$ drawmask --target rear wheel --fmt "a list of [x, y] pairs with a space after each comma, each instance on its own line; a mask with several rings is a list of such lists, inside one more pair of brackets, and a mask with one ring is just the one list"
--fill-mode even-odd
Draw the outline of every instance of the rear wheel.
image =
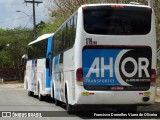
[[54, 95], [54, 83], [52, 86], [52, 95], [53, 97], [52, 102], [55, 102]]
[[55, 100], [55, 105], [57, 106], [61, 106], [62, 104], [62, 102], [56, 99]]
[[33, 96], [34, 94], [34, 92], [30, 91], [28, 91], [28, 96]]
[[66, 104], [66, 110], [68, 114], [73, 114], [75, 111], [75, 107], [69, 104], [68, 101], [67, 89], [65, 87], [65, 92]]
[[43, 101], [44, 99], [44, 95], [43, 97], [40, 93], [40, 86], [38, 82], [38, 97], [39, 101]]
[[34, 94], [35, 93], [29, 90], [28, 89], [28, 82], [26, 82], [26, 90], [28, 90], [28, 96], [33, 96]]

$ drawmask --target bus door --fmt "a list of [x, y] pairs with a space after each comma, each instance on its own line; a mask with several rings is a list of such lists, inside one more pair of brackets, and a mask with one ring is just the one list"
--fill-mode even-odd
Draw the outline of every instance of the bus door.
[[64, 101], [65, 100], [64, 95], [64, 78], [63, 63], [63, 53], [60, 54], [55, 56], [53, 61], [54, 63], [54, 79], [55, 83], [54, 81], [55, 87], [55, 99], [62, 101]]
[[36, 90], [36, 86], [37, 74], [37, 59], [33, 59], [32, 62], [31, 76], [31, 90], [34, 91]]

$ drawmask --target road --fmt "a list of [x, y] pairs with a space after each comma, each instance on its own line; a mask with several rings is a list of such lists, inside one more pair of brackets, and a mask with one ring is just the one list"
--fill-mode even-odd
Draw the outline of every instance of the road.
[[[76, 120], [83, 119], [83, 117], [78, 115], [68, 115], [65, 110], [65, 105], [59, 106], [55, 106], [55, 104], [49, 99], [47, 99], [43, 101], [39, 101], [37, 97], [38, 96], [30, 97], [28, 96], [26, 91], [21, 87], [23, 86], [10, 86], [0, 85], [0, 111], [8, 111], [17, 112], [22, 114], [22, 112], [34, 112], [43, 111], [42, 114], [46, 115], [47, 114], [52, 116], [54, 116], [53, 114], [58, 115], [58, 114], [62, 114], [62, 117], [58, 117], [60, 116], [51, 118], [51, 117], [39, 118], [26, 118], [24, 119], [43, 120], [51, 120], [49, 119], [55, 120], [53, 119], [59, 120], [59, 119], [63, 120], [67, 119], [68, 120]], [[138, 107], [138, 111], [160, 111], [160, 102], [158, 102], [155, 104], [150, 106], [142, 107]], [[0, 120], [11, 120], [11, 119], [8, 118], [4, 118], [0, 117]], [[17, 120], [21, 118], [12, 118], [12, 120], [13, 120]], [[44, 111], [50, 111], [51, 112], [46, 112]], [[55, 111], [59, 111], [60, 112], [55, 112]], [[0, 114], [2, 114], [1, 112]], [[47, 113], [45, 114], [43, 113]]]
[[[60, 107], [55, 105], [51, 100], [47, 99], [43, 101], [39, 101], [37, 97], [38, 96], [30, 97], [28, 96], [26, 91], [21, 87], [20, 88], [18, 87], [17, 89], [17, 85], [15, 88], [13, 85], [0, 85], [0, 111], [14, 111], [11, 113], [18, 111], [18, 113], [20, 113], [24, 111], [27, 112], [33, 112], [33, 111], [38, 113], [38, 111], [59, 111], [63, 113], [64, 115], [66, 114], [61, 111], [63, 111], [65, 112], [64, 106]], [[24, 118], [22, 119], [40, 120], [49, 120], [52, 118], [47, 117], [43, 118]], [[11, 119], [9, 118], [4, 118], [0, 117], [0, 120], [16, 120], [21, 119], [16, 117]], [[74, 116], [76, 117], [70, 117], [70, 116], [66, 118], [69, 119], [73, 120], [77, 119], [81, 119], [81, 118]], [[56, 117], [51, 119], [53, 120], [57, 120], [61, 119], [62, 120], [66, 120], [62, 117]], [[1, 112], [0, 114], [2, 114]], [[55, 112], [54, 114], [56, 114]]]

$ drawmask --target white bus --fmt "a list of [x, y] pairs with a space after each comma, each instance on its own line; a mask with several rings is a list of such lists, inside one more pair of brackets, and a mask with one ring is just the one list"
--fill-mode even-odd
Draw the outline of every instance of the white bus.
[[66, 108], [68, 112], [71, 112], [76, 105], [76, 109], [80, 105], [105, 105], [118, 106], [117, 110], [127, 110], [136, 111], [138, 105], [147, 105], [154, 104], [156, 92], [156, 78], [155, 80], [156, 72], [156, 42], [155, 19], [154, 11], [151, 7], [143, 5], [125, 4], [92, 4], [88, 5], [83, 5], [61, 25], [59, 29], [55, 32], [54, 39], [54, 52], [52, 74], [52, 96], [55, 100], [55, 104], [58, 105], [62, 102], [66, 104]]
[[49, 95], [50, 95], [50, 85], [52, 69], [52, 56], [53, 34], [45, 34], [39, 37], [34, 41], [29, 43], [28, 46], [28, 59], [26, 64], [26, 68], [24, 80], [24, 88], [28, 90], [28, 94], [29, 96], [33, 96], [35, 94], [33, 93], [38, 94], [39, 99], [40, 101], [43, 100], [44, 96]]

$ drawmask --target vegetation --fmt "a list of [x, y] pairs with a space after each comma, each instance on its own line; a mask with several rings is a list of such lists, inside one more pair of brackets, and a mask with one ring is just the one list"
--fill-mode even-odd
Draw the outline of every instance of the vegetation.
[[1, 29], [0, 32], [0, 67], [10, 67], [15, 68], [19, 66], [20, 64], [20, 62], [22, 54], [24, 54], [26, 49], [26, 45], [29, 41], [33, 40], [31, 38], [32, 31], [28, 29], [16, 28], [15, 29], [7, 30], [5, 30]]

